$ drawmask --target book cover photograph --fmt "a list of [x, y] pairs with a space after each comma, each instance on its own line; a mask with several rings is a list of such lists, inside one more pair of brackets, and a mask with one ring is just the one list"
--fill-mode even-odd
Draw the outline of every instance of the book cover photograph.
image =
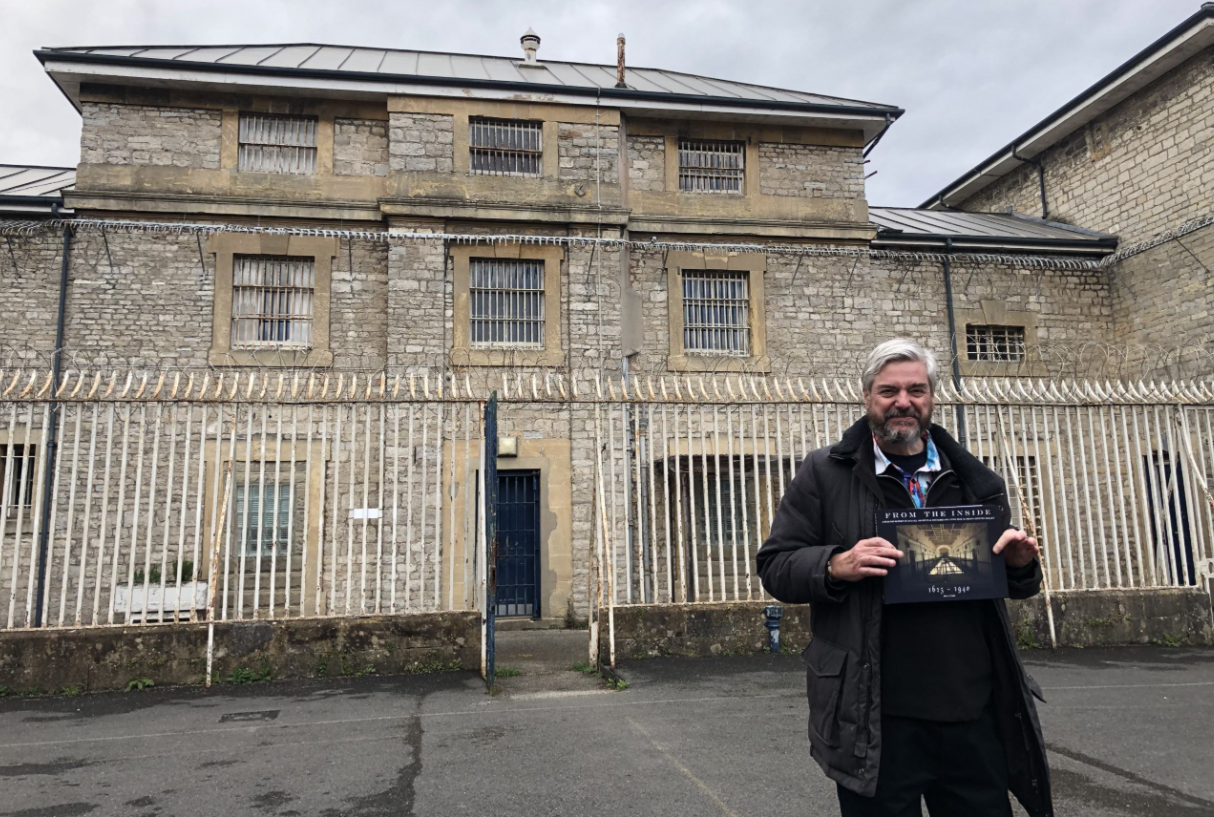
[[891, 543], [904, 555], [884, 578], [884, 600], [886, 604], [1003, 598], [1008, 595], [1006, 569], [1002, 554], [993, 554], [993, 548], [1002, 532], [999, 510], [996, 506], [977, 505], [973, 506], [938, 507], [878, 511], [877, 534]]

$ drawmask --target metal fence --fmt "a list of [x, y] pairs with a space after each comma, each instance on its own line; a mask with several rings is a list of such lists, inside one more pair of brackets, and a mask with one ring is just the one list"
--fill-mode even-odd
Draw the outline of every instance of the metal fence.
[[56, 390], [48, 372], [0, 373], [0, 627], [132, 625], [195, 620], [230, 620], [482, 609], [485, 584], [483, 518], [477, 505], [484, 403], [452, 377], [279, 373], [114, 374], [68, 372]]
[[[602, 606], [765, 600], [753, 558], [766, 535], [780, 499], [808, 452], [837, 441], [845, 429], [864, 415], [858, 383], [716, 376], [600, 384], [596, 393], [596, 595]], [[1033, 531], [1040, 539], [1048, 590], [1208, 586], [1214, 567], [1214, 504], [1208, 483], [1214, 470], [1214, 393], [1208, 383], [1145, 384], [991, 380], [966, 382], [960, 391], [941, 385], [934, 419], [1007, 480], [1015, 524]]]

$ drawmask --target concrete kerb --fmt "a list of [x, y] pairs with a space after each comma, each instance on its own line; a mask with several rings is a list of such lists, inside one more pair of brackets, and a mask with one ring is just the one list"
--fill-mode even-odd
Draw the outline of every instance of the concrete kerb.
[[[216, 622], [214, 681], [240, 683], [263, 680], [376, 675], [384, 676], [479, 668], [480, 622], [477, 612], [448, 612], [345, 618], [309, 618], [269, 621]], [[10, 631], [0, 634], [0, 685], [9, 694], [47, 694], [68, 690], [80, 692], [143, 686], [150, 679], [156, 686], [204, 683], [207, 623], [193, 623]]]

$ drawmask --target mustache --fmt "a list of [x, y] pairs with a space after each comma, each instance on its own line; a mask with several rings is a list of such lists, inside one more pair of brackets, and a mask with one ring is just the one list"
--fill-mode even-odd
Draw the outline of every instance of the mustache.
[[887, 421], [893, 418], [906, 417], [922, 420], [922, 414], [912, 406], [905, 409], [891, 408], [884, 413], [883, 419]]

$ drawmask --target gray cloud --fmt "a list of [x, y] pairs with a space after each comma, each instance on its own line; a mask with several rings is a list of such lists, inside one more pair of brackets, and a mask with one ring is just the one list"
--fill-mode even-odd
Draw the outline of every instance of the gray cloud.
[[504, 3], [473, 0], [438, 2], [333, 2], [318, 0], [109, 0], [98, 2], [0, 0], [0, 106], [6, 126], [0, 131], [0, 163], [74, 164], [78, 158], [79, 118], [30, 53], [39, 46], [134, 44], [314, 42], [510, 55], [518, 52], [518, 37], [530, 25], [542, 36], [541, 58], [614, 63], [616, 33], [627, 34], [630, 63], [899, 105], [908, 111], [871, 155], [869, 201], [881, 205], [914, 205], [1045, 116], [1198, 9], [1196, 0], [860, 0], [824, 2], [708, 0], [693, 4], [642, 0]]

